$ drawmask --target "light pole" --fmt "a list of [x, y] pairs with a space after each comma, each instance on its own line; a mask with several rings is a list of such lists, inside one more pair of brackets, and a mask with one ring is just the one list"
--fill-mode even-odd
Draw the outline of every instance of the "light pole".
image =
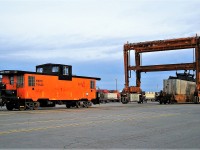
[[116, 81], [116, 92], [117, 90], [117, 78], [115, 79]]

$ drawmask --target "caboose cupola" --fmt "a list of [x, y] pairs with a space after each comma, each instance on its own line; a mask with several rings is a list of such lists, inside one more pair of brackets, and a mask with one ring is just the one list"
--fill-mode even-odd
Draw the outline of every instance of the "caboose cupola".
[[46, 63], [48, 64], [37, 65], [36, 68], [36, 72], [39, 73], [54, 75], [58, 75], [59, 76], [59, 80], [71, 80], [72, 78], [72, 66], [70, 65], [58, 64]]

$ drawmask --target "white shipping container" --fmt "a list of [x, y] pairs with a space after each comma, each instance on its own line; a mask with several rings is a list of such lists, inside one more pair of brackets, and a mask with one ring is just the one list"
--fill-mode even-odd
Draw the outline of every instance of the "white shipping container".
[[177, 94], [175, 95], [180, 94], [189, 95], [193, 94], [195, 90], [196, 84], [195, 82], [182, 80], [178, 79], [166, 79], [168, 80], [163, 80], [163, 91], [167, 93], [168, 94]]
[[133, 93], [135, 94], [130, 94], [130, 100], [131, 102], [136, 101], [138, 102], [139, 100], [139, 98], [141, 94]]
[[119, 98], [117, 98], [117, 93], [105, 93], [104, 98], [105, 99], [111, 100], [115, 100]]
[[148, 99], [151, 100], [155, 99], [155, 92], [145, 92], [145, 97], [148, 101]]

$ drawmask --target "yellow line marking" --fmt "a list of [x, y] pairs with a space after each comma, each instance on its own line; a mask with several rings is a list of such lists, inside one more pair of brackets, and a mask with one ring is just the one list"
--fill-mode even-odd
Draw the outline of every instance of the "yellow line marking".
[[[112, 117], [137, 117], [139, 119], [144, 117], [146, 116], [140, 117], [140, 115], [149, 115], [149, 113], [140, 113], [138, 114], [118, 114], [114, 115], [98, 116], [93, 116], [81, 118], [73, 118], [69, 119], [69, 117], [60, 119], [52, 119], [48, 120], [32, 121], [19, 122], [11, 123], [4, 123], [6, 124], [1, 123], [0, 126], [16, 125], [29, 124], [43, 123], [52, 122], [56, 122], [60, 121], [59, 122], [67, 120], [67, 121], [71, 121], [79, 119], [80, 122], [80, 120], [93, 119], [104, 119]], [[151, 113], [151, 115], [157, 115], [157, 113]]]
[[[114, 115], [98, 116], [93, 116], [81, 118], [73, 118], [69, 119], [69, 117], [60, 119], [52, 119], [48, 120], [32, 121], [19, 122], [11, 123], [4, 123], [6, 124], [1, 123], [0, 126], [14, 125], [27, 124], [43, 123], [52, 122], [65, 121], [65, 120], [69, 121], [69, 120], [71, 121], [79, 119], [79, 120], [94, 119], [104, 119], [112, 117], [126, 117], [131, 116], [131, 117], [140, 115], [149, 114], [147, 113], [140, 113], [138, 114], [118, 114]], [[157, 113], [154, 113], [151, 115], [155, 114]]]
[[78, 123], [73, 123], [61, 125], [50, 126], [37, 128], [21, 129], [16, 129], [5, 131], [1, 131], [0, 134], [1, 135], [16, 133], [28, 132], [44, 130], [51, 129], [61, 128], [70, 127], [82, 126], [89, 125], [94, 125], [104, 123], [122, 122], [127, 121], [132, 121], [138, 119], [151, 119], [155, 118], [166, 117], [176, 116], [179, 114], [161, 114], [163, 115], [153, 116], [146, 116], [138, 118], [129, 117], [129, 118], [118, 119], [110, 120], [111, 119], [107, 120], [93, 121]]
[[[67, 121], [71, 120], [70, 121], [79, 119], [80, 120], [93, 119], [97, 118], [95, 119], [100, 119], [104, 118], [103, 119], [111, 117], [120, 116], [118, 117], [126, 116], [130, 116], [130, 113], [129, 115], [127, 114], [121, 114], [119, 115], [113, 115], [99, 116], [93, 116], [81, 118], [71, 118], [70, 120], [68, 116], [68, 118], [56, 119], [45, 120], [37, 121], [33, 121], [19, 122], [14, 123], [0, 124], [0, 126], [14, 125], [27, 124], [42, 123], [52, 122], [57, 121], [55, 122], [59, 121], [63, 121], [67, 120]], [[132, 114], [131, 116], [133, 116]]]
[[15, 113], [11, 114], [0, 114], [0, 116], [12, 115]]

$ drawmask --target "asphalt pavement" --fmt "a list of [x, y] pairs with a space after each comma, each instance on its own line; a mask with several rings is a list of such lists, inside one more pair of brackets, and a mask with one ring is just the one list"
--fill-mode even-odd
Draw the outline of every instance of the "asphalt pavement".
[[26, 149], [30, 148], [39, 149], [37, 148], [48, 149], [52, 148], [56, 149], [136, 149], [200, 149], [200, 116], [200, 104], [185, 104], [159, 105], [156, 101], [143, 104], [131, 103], [127, 104], [115, 103], [111, 103], [92, 106], [91, 108], [72, 108], [68, 109], [63, 105], [52, 108], [42, 108], [38, 110], [20, 111], [7, 111], [4, 107], [0, 109], [0, 149], [9, 149], [13, 148], [18, 149], [24, 148]]

